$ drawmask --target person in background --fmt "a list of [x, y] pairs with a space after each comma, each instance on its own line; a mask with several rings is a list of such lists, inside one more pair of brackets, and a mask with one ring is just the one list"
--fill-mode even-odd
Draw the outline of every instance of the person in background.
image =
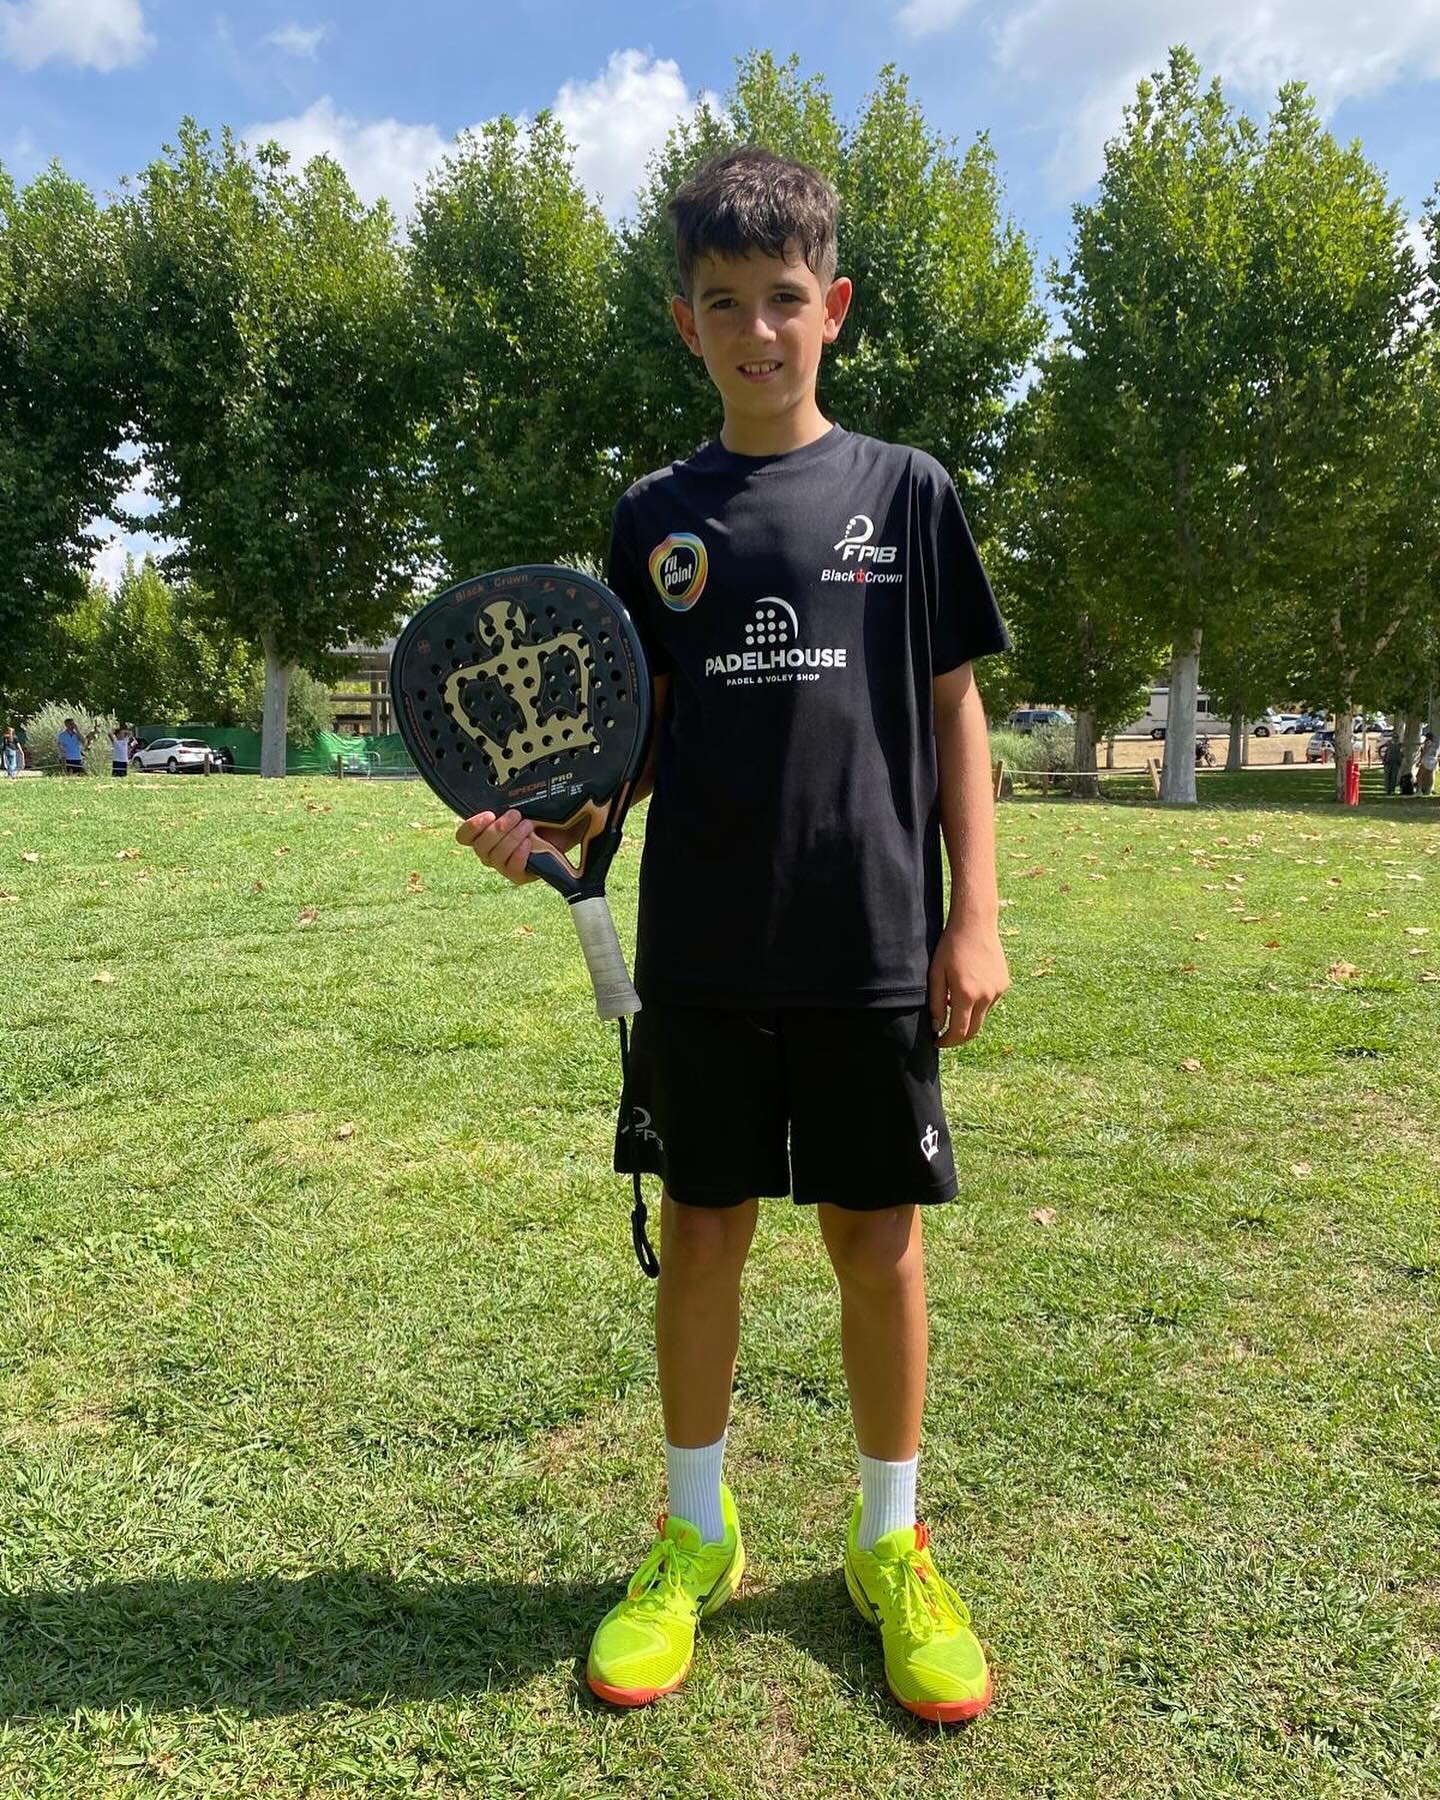
[[0, 762], [3, 762], [3, 771], [5, 779], [16, 779], [23, 764], [22, 752], [13, 727], [7, 724], [0, 739]]
[[1398, 787], [1404, 756], [1404, 746], [1398, 734], [1393, 734], [1382, 744], [1380, 753], [1384, 773], [1385, 791], [1386, 795], [1394, 794]]
[[128, 775], [128, 765], [132, 751], [131, 728], [117, 725], [112, 732], [110, 738], [110, 746], [112, 777], [123, 778]]
[[1419, 755], [1416, 780], [1417, 793], [1428, 796], [1434, 789], [1437, 765], [1440, 761], [1440, 737], [1435, 732], [1427, 730]]
[[85, 742], [73, 718], [66, 718], [63, 729], [57, 734], [56, 742], [64, 765], [64, 773], [72, 775], [85, 775], [84, 760]]

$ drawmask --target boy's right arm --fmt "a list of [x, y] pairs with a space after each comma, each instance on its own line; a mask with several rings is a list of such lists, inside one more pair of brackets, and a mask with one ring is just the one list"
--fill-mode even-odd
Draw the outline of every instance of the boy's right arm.
[[[483, 862], [516, 885], [523, 885], [538, 878], [527, 867], [529, 856], [540, 846], [558, 849], [563, 856], [578, 841], [579, 831], [537, 824], [512, 810], [500, 815], [484, 811], [460, 823], [455, 836], [461, 845], [469, 845]], [[653, 677], [653, 727], [646, 760], [636, 784], [632, 805], [652, 792], [660, 735], [660, 726], [670, 682], [669, 674]]]

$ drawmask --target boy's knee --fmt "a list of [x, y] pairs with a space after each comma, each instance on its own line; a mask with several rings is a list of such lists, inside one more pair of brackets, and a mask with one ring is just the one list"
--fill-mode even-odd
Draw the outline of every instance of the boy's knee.
[[665, 1195], [662, 1229], [662, 1269], [666, 1257], [677, 1258], [686, 1264], [700, 1267], [742, 1262], [748, 1250], [755, 1223], [755, 1202], [745, 1202], [733, 1207], [686, 1206]]
[[878, 1290], [896, 1286], [912, 1278], [920, 1269], [921, 1243], [913, 1205], [864, 1212], [844, 1211], [837, 1208], [822, 1208], [822, 1230], [834, 1272], [843, 1287]]

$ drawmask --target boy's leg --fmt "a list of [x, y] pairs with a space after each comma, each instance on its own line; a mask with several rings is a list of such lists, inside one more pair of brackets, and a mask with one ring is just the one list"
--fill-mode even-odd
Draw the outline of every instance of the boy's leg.
[[858, 1447], [863, 1457], [895, 1463], [906, 1462], [917, 1456], [927, 1371], [928, 1337], [920, 1210], [915, 1204], [861, 1213], [822, 1203], [817, 1208], [821, 1230], [840, 1289], [842, 1352]]
[[662, 1197], [660, 1270], [656, 1301], [657, 1359], [667, 1442], [675, 1447], [696, 1448], [714, 1444], [726, 1431], [738, 1348], [740, 1281], [759, 1211], [755, 1199], [731, 1207], [700, 1207], [677, 1204], [666, 1191]]

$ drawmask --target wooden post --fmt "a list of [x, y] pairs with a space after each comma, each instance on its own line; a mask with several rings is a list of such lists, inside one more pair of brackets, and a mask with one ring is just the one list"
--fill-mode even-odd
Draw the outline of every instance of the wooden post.
[[1158, 798], [1161, 791], [1161, 766], [1159, 760], [1153, 756], [1146, 760], [1151, 775], [1154, 795]]
[[992, 763], [992, 776], [994, 797], [997, 801], [1001, 797], [1003, 786], [1005, 767], [1003, 759]]

